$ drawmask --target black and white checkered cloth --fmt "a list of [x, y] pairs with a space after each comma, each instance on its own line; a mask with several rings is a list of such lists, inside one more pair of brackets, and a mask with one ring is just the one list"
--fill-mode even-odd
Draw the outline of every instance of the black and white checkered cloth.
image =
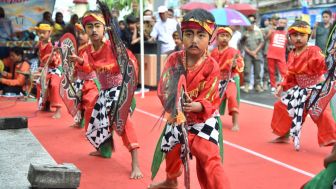
[[215, 118], [217, 117], [211, 117], [204, 122], [206, 123], [201, 123], [195, 124], [189, 127], [189, 132], [193, 133], [199, 136], [200, 137], [212, 142], [217, 145], [219, 145], [219, 140], [218, 142], [219, 136], [219, 124], [217, 119]]
[[232, 79], [226, 80], [220, 80], [219, 85], [219, 93], [220, 97], [224, 97], [223, 96], [226, 90], [228, 83], [229, 82], [235, 82], [234, 79], [230, 78]]
[[60, 78], [62, 75], [62, 73], [60, 69], [56, 68], [49, 68], [48, 70], [48, 74], [55, 74], [59, 76]]
[[336, 189], [336, 177], [335, 180], [333, 182], [333, 189]]
[[[62, 75], [61, 69], [60, 71], [58, 68], [57, 68], [49, 68], [48, 70], [48, 74], [55, 74], [59, 76], [60, 78]], [[42, 93], [40, 93], [40, 97], [38, 103], [38, 109], [41, 110], [42, 110], [44, 105], [43, 103], [44, 99], [42, 98], [44, 98]], [[40, 83], [40, 77], [37, 82], [38, 83]]]
[[171, 151], [173, 147], [177, 144], [181, 144], [182, 142], [182, 133], [181, 126], [176, 124], [177, 123], [172, 123], [174, 124], [167, 124], [166, 127], [165, 133], [162, 139], [161, 145], [161, 149], [163, 152], [167, 152]]
[[312, 89], [320, 89], [322, 85], [321, 84], [317, 84], [310, 87], [304, 88], [298, 87], [300, 86], [295, 86], [287, 91], [285, 95], [281, 98], [281, 102], [287, 106], [287, 110], [288, 112], [290, 117], [292, 117], [292, 123], [290, 131], [290, 136], [293, 137], [294, 144], [294, 148], [297, 150], [301, 149], [300, 148], [300, 139], [302, 127], [303, 119], [303, 113], [304, 113], [307, 100], [308, 99]]
[[99, 148], [101, 144], [111, 137], [110, 119], [109, 115], [112, 108], [116, 105], [120, 92], [121, 86], [120, 86], [109, 89], [100, 91], [99, 96], [93, 110], [86, 134], [87, 138], [94, 147]]
[[83, 89], [84, 81], [85, 80], [77, 79], [76, 80], [73, 84], [76, 94], [77, 93]]
[[[84, 80], [78, 79], [73, 83], [73, 85], [75, 92], [75, 93], [80, 99], [80, 101], [82, 96], [81, 93], [82, 95], [82, 91], [84, 84]], [[79, 108], [75, 116], [74, 115], [74, 119], [75, 123], [79, 124], [81, 122], [82, 118], [82, 112]]]
[[[211, 117], [203, 123], [198, 123], [193, 125], [189, 125], [188, 128], [188, 132], [190, 132], [197, 135], [198, 136], [214, 143], [217, 145], [219, 144], [218, 140], [219, 136], [219, 125], [218, 121], [215, 117]], [[182, 144], [182, 131], [180, 126], [176, 124], [167, 124], [166, 126], [166, 130], [161, 142], [161, 149], [163, 152], [167, 152], [171, 151], [176, 144]]]

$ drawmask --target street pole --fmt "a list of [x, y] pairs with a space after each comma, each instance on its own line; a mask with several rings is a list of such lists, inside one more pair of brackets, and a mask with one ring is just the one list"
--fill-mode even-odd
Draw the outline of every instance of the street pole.
[[143, 14], [143, 7], [144, 5], [143, 0], [140, 0], [140, 14], [139, 12], [140, 20], [140, 60], [141, 78], [141, 98], [144, 98], [144, 90], [145, 92], [144, 83], [144, 31]]

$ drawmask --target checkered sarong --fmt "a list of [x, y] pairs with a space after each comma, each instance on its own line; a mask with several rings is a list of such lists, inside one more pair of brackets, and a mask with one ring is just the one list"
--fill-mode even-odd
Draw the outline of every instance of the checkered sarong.
[[230, 78], [232, 79], [226, 80], [220, 80], [219, 85], [219, 93], [220, 97], [223, 97], [224, 94], [228, 84], [228, 82], [235, 82], [234, 79]]
[[56, 68], [49, 68], [48, 70], [48, 74], [55, 74], [59, 76], [60, 78], [62, 75], [62, 73], [60, 69]]
[[99, 148], [101, 144], [111, 137], [110, 118], [110, 113], [111, 109], [115, 106], [118, 100], [119, 95], [121, 87], [122, 86], [117, 86], [119, 87], [114, 87], [109, 89], [100, 91], [99, 96], [93, 110], [86, 134], [87, 138], [94, 147]]
[[336, 189], [336, 177], [335, 180], [333, 182], [333, 189]]
[[[188, 126], [188, 131], [192, 133], [197, 135], [198, 136], [214, 143], [217, 145], [219, 144], [218, 137], [219, 139], [219, 125], [218, 121], [215, 117], [211, 117], [203, 123], [199, 123], [191, 125]], [[182, 131], [180, 126], [176, 124], [167, 124], [164, 136], [162, 138], [161, 145], [161, 149], [163, 152], [167, 152], [171, 151], [176, 144], [182, 144]]]
[[[54, 74], [59, 76], [60, 78], [62, 75], [62, 73], [60, 69], [56, 68], [49, 68], [48, 70], [48, 74]], [[42, 93], [40, 93], [40, 97], [38, 103], [38, 109], [41, 110], [43, 109], [44, 103], [43, 105], [44, 99], [42, 98], [44, 98]], [[37, 81], [37, 83], [40, 83], [40, 77]]]
[[[84, 80], [78, 79], [73, 83], [73, 85], [75, 92], [80, 99], [81, 100], [82, 95], [82, 91], [84, 84]], [[80, 123], [82, 119], [82, 112], [79, 108], [78, 111], [75, 116], [74, 119], [75, 123]]]
[[317, 90], [321, 89], [322, 85], [321, 84], [317, 84], [306, 88], [302, 88], [298, 86], [295, 86], [287, 91], [286, 90], [286, 95], [285, 95], [281, 98], [281, 102], [287, 106], [287, 110], [289, 114], [290, 117], [292, 117], [292, 123], [290, 131], [290, 136], [293, 137], [294, 145], [295, 149], [298, 150], [300, 149], [300, 139], [302, 127], [303, 119], [303, 115], [305, 108], [307, 100], [308, 99], [312, 89], [316, 89]]

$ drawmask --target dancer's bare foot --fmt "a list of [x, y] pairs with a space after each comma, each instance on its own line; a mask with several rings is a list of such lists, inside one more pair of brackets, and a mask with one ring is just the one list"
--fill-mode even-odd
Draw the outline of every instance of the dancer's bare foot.
[[137, 164], [136, 166], [132, 166], [132, 171], [130, 177], [130, 179], [139, 179], [143, 178], [143, 175], [139, 167], [138, 166]]
[[80, 128], [80, 124], [79, 123], [75, 123], [72, 125], [70, 125], [70, 127], [75, 128]]
[[240, 127], [239, 129], [239, 125], [235, 125], [230, 129], [235, 132], [239, 131]]
[[93, 151], [95, 152], [90, 152], [89, 155], [92, 156], [100, 156], [101, 157], [102, 156], [100, 152], [98, 151]]
[[172, 179], [166, 179], [165, 181], [157, 183], [152, 184], [148, 186], [148, 189], [176, 189], [178, 185], [178, 183], [176, 179], [170, 180]]
[[280, 137], [279, 137], [271, 141], [271, 143], [289, 143], [289, 137], [287, 136], [282, 136]]
[[143, 178], [143, 175], [139, 167], [138, 160], [137, 149], [133, 149], [131, 152], [132, 162], [132, 171], [130, 177], [130, 179], [139, 179]]
[[55, 113], [52, 117], [52, 118], [57, 119], [61, 118], [61, 108], [56, 108], [56, 112]]
[[238, 112], [233, 112], [232, 115], [232, 119], [233, 127], [230, 129], [235, 132], [239, 131], [238, 116]]
[[332, 151], [330, 155], [327, 156], [324, 160], [324, 167], [327, 168], [328, 164], [329, 164], [336, 161], [336, 144], [335, 144]]

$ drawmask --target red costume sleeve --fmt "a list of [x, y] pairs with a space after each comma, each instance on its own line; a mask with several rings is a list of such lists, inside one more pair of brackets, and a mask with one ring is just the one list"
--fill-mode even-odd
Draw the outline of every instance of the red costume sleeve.
[[116, 60], [116, 56], [115, 58], [112, 53], [110, 42], [108, 40], [104, 43], [103, 47], [96, 51], [94, 51], [92, 44], [89, 45], [86, 51], [87, 55], [87, 59], [84, 59], [84, 64], [88, 62], [97, 73], [101, 72], [120, 73], [119, 66]]
[[234, 68], [234, 72], [240, 73], [244, 71], [244, 61], [240, 52], [238, 51], [237, 50], [238, 56], [236, 60], [236, 67]]
[[221, 52], [218, 51], [218, 48], [214, 49], [212, 53], [211, 52], [211, 57], [212, 57], [216, 60], [219, 65], [220, 72], [223, 73], [228, 73], [230, 69], [232, 64], [235, 57], [236, 55], [236, 67], [232, 68], [232, 76], [234, 73], [238, 73], [243, 72], [244, 66], [244, 62], [240, 52], [233, 48], [229, 47]]
[[[201, 103], [203, 107], [203, 111], [197, 113], [193, 112], [187, 113], [187, 118], [189, 123], [200, 123], [204, 122], [213, 115], [213, 114], [218, 108], [220, 101], [218, 90], [219, 78], [219, 68], [216, 62], [213, 58], [207, 57], [204, 61], [197, 65], [192, 68], [187, 69], [186, 80], [187, 92], [192, 101]], [[167, 84], [167, 80], [171, 77], [170, 68], [171, 68], [182, 62], [184, 54], [181, 50], [180, 52], [173, 53], [168, 57], [165, 63], [165, 67], [161, 76], [160, 81], [158, 87], [158, 96], [160, 99], [162, 104], [165, 105], [165, 101], [168, 99], [167, 94], [169, 94], [164, 92], [170, 89], [165, 88]]]
[[80, 47], [78, 51], [78, 56], [82, 58], [83, 58], [84, 61], [83, 64], [79, 64], [77, 61], [75, 64], [75, 70], [77, 70], [81, 71], [85, 73], [90, 73], [94, 70], [93, 69], [89, 63], [87, 51], [88, 45], [84, 45]]
[[321, 51], [319, 47], [315, 46], [308, 46], [306, 50], [300, 54], [299, 55], [295, 55], [293, 51], [290, 52], [288, 58], [288, 70], [281, 85], [285, 91], [297, 85], [297, 81], [296, 80], [295, 75], [299, 75], [303, 74], [308, 75], [317, 75], [321, 76], [327, 72], [327, 68], [325, 62], [325, 58]]
[[[201, 80], [199, 82], [196, 78], [192, 80], [187, 79], [187, 86], [193, 86], [192, 82], [198, 82], [198, 86], [199, 93], [197, 97], [192, 97], [192, 98], [195, 102], [199, 102], [201, 103], [203, 107], [203, 111], [199, 113], [191, 113], [196, 115], [195, 117], [193, 116], [195, 118], [199, 116], [203, 118], [202, 121], [203, 122], [210, 118], [213, 114], [218, 108], [220, 102], [219, 97], [218, 89], [219, 81], [219, 74], [220, 74], [218, 66], [215, 61], [211, 58], [209, 58], [200, 66], [203, 67], [199, 71], [195, 77], [200, 77]], [[192, 73], [188, 72], [187, 76], [190, 75], [192, 76]], [[188, 88], [188, 95], [189, 93], [189, 87]], [[190, 84], [189, 81], [192, 81]]]
[[203, 107], [203, 111], [198, 113], [192, 112], [188, 114], [188, 121], [191, 123], [197, 123], [204, 122], [213, 115], [213, 114], [218, 108], [220, 101], [219, 95], [218, 88], [220, 78], [220, 71], [218, 65], [214, 59], [208, 56], [201, 64], [193, 66], [195, 68], [188, 68], [187, 73], [187, 88], [188, 94], [193, 101], [201, 103]]

